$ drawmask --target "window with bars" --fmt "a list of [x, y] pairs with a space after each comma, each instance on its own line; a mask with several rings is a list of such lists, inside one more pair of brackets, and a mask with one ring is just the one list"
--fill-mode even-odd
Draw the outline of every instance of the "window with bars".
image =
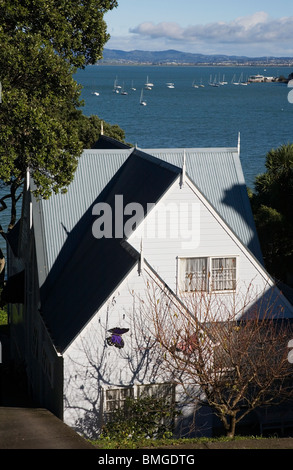
[[234, 291], [236, 288], [236, 257], [203, 257], [195, 258], [179, 258], [179, 287], [181, 291], [185, 292], [206, 291]]

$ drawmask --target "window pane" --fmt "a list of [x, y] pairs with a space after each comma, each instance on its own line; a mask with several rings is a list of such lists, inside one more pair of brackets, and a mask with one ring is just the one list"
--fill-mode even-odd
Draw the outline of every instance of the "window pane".
[[192, 291], [207, 291], [207, 258], [187, 258], [181, 260], [182, 266], [182, 290], [187, 292]]
[[212, 285], [211, 286], [212, 290], [236, 290], [236, 258], [212, 258], [212, 272], [211, 281]]
[[105, 410], [107, 413], [112, 412], [117, 409], [123, 409], [125, 406], [125, 401], [127, 397], [133, 397], [133, 387], [129, 387], [131, 388], [126, 388], [112, 389], [106, 390], [106, 403]]
[[167, 383], [163, 384], [153, 384], [143, 385], [139, 386], [138, 391], [138, 396], [141, 398], [150, 397], [159, 398], [163, 398], [168, 402], [173, 402], [174, 398], [174, 393], [175, 389], [173, 384]]

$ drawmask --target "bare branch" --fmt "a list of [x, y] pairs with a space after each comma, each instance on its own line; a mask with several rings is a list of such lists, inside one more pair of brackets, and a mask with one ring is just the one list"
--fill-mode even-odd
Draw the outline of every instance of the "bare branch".
[[189, 293], [183, 299], [188, 305], [188, 309], [172, 302], [166, 293], [161, 291], [155, 286], [148, 286], [148, 301], [143, 303], [142, 308], [148, 324], [152, 325], [153, 333], [162, 349], [164, 358], [164, 366], [170, 373], [176, 371], [176, 380], [184, 389], [194, 403], [204, 403], [209, 405], [222, 422], [227, 434], [233, 437], [236, 426], [245, 416], [258, 407], [276, 405], [293, 398], [292, 378], [292, 367], [287, 360], [287, 346], [289, 339], [293, 337], [291, 322], [282, 318], [282, 309], [277, 303], [278, 296], [268, 293], [268, 288], [258, 295], [252, 294], [252, 283], [240, 298], [235, 296], [220, 296], [214, 293], [197, 292]]

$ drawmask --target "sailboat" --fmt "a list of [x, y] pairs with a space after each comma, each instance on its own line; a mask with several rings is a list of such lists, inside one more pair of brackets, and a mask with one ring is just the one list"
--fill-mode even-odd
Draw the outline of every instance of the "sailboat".
[[128, 95], [127, 91], [125, 91], [124, 84], [123, 82], [122, 92], [121, 90], [121, 95]]
[[146, 102], [143, 98], [143, 88], [141, 91], [140, 101], [140, 105], [145, 106], [148, 104]]
[[219, 84], [222, 85], [222, 86], [227, 84], [229, 82], [225, 81], [225, 75], [223, 75], [223, 77], [222, 81], [219, 81]]
[[145, 84], [145, 89], [150, 90], [152, 90], [152, 88], [154, 85], [153, 83], [149, 82], [149, 78], [147, 75], [147, 80]]
[[195, 84], [195, 81], [193, 81], [192, 86], [194, 88], [198, 88], [199, 86]]
[[234, 74], [231, 81], [231, 84], [235, 84], [236, 76], [235, 74]]
[[118, 79], [116, 78], [114, 82], [113, 92], [118, 94], [119, 93], [119, 89], [122, 87], [118, 86]]
[[219, 87], [219, 84], [217, 82], [216, 75], [213, 82], [212, 79], [212, 78], [210, 75], [210, 80], [209, 85], [213, 87]]
[[132, 85], [131, 90], [136, 91], [136, 87], [135, 89], [134, 85], [132, 80]]
[[236, 85], [240, 85], [243, 80], [243, 73], [242, 73], [239, 78], [238, 82], [234, 81], [233, 84]]

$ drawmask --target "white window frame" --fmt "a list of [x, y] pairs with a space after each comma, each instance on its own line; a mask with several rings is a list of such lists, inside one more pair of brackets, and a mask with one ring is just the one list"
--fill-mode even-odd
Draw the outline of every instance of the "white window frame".
[[[175, 403], [175, 389], [176, 385], [171, 383], [153, 383], [151, 384], [136, 385], [121, 387], [107, 387], [103, 388], [103, 412], [104, 420], [106, 421], [110, 419], [115, 410], [119, 409], [123, 409], [127, 397], [138, 399], [136, 398], [150, 397], [163, 398], [170, 403], [170, 405]], [[113, 398], [109, 396], [112, 394]]]
[[[238, 278], [238, 267], [239, 263], [237, 255], [226, 255], [222, 256], [200, 256], [178, 257], [177, 280], [177, 285], [179, 292], [190, 293], [197, 291], [202, 292], [207, 292], [224, 293], [235, 292]], [[227, 268], [227, 273], [233, 269], [233, 274], [231, 278], [226, 274], [223, 278], [219, 278], [216, 280], [217, 286], [215, 289], [214, 278], [214, 272], [218, 269], [212, 266], [216, 260], [233, 260], [235, 264], [235, 268]], [[188, 274], [184, 265], [189, 260], [198, 260], [200, 264], [205, 265], [204, 269], [198, 274], [198, 280], [192, 281], [192, 272]], [[192, 287], [187, 288], [187, 283]], [[191, 283], [194, 282], [194, 289]], [[222, 267], [222, 271], [226, 268]], [[221, 282], [222, 286], [220, 287]]]
[[125, 404], [127, 398], [134, 398], [134, 389], [132, 385], [128, 387], [113, 387], [104, 389], [104, 405], [103, 409], [106, 416], [109, 416], [118, 409], [124, 408]]

